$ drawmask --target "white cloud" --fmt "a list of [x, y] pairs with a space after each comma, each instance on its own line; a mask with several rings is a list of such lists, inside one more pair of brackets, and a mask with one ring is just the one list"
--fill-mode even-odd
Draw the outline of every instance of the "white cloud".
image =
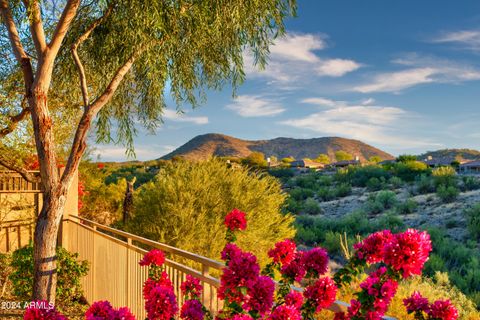
[[173, 110], [169, 109], [164, 109], [163, 112], [163, 118], [166, 119], [178, 122], [187, 122], [197, 124], [199, 125], [208, 124], [209, 120], [208, 117], [204, 116], [192, 117], [194, 116], [186, 116], [185, 114], [179, 113]]
[[340, 77], [348, 73], [357, 70], [362, 66], [356, 62], [351, 60], [341, 59], [331, 59], [329, 60], [321, 61], [316, 69], [317, 73], [321, 75], [336, 77]]
[[232, 103], [226, 106], [226, 108], [232, 110], [238, 114], [243, 117], [255, 117], [274, 116], [284, 112], [285, 110], [281, 104], [273, 100], [256, 95], [239, 95]]
[[480, 30], [461, 30], [463, 31], [448, 32], [444, 33], [438, 37], [434, 38], [433, 41], [435, 43], [448, 43], [461, 44], [466, 48], [476, 52], [480, 52]]
[[[98, 146], [98, 149], [93, 150], [93, 155], [100, 158], [101, 161], [121, 161], [132, 160], [132, 158], [126, 156], [126, 150], [124, 147], [108, 146]], [[150, 146], [136, 146], [134, 150], [136, 157], [135, 159], [142, 160], [149, 160], [159, 158], [163, 153], [167, 153], [163, 149]]]
[[314, 77], [320, 77], [324, 76], [333, 77], [339, 77], [356, 70], [361, 67], [361, 64], [353, 60], [336, 58], [328, 59], [324, 59], [317, 55], [315, 51], [322, 50], [327, 47], [324, 37], [312, 34], [301, 34], [291, 33], [282, 38], [276, 39], [274, 44], [270, 48], [270, 54], [268, 58], [268, 63], [263, 71], [254, 66], [254, 59], [251, 53], [244, 53], [244, 64], [247, 77], [261, 77], [270, 79], [274, 82], [284, 84]]
[[409, 68], [400, 71], [380, 73], [373, 76], [372, 80], [364, 84], [358, 85], [353, 87], [353, 91], [365, 93], [378, 92], [398, 92], [407, 88], [422, 84], [431, 83], [459, 83], [467, 81], [480, 80], [480, 69], [475, 66], [430, 56], [423, 56], [413, 53], [392, 61], [393, 63]]
[[[280, 122], [282, 124], [300, 129], [333, 136], [340, 136], [357, 139], [370, 143], [386, 146], [390, 148], [410, 148], [416, 146], [433, 146], [434, 144], [428, 141], [423, 141], [405, 136], [405, 128], [412, 124], [412, 120], [416, 118], [416, 115], [410, 113], [401, 108], [386, 106], [382, 106], [349, 104], [345, 102], [336, 103], [332, 100], [329, 104], [332, 108], [316, 112], [302, 118], [292, 119]], [[315, 98], [310, 98], [309, 101], [313, 103]], [[318, 102], [322, 102], [322, 97]], [[372, 99], [369, 103], [374, 103]], [[317, 105], [326, 105], [321, 103]]]
[[371, 105], [375, 103], [375, 99], [373, 98], [369, 98], [364, 100], [360, 103], [365, 106], [367, 105]]
[[306, 98], [300, 101], [303, 103], [316, 105], [326, 107], [333, 107], [342, 106], [346, 105], [346, 103], [342, 101], [337, 101], [321, 97], [314, 97], [310, 98]]

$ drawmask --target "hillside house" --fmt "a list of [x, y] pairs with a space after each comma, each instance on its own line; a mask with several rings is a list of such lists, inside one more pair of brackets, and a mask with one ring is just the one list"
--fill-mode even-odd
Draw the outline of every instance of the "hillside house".
[[480, 174], [480, 160], [473, 160], [475, 161], [471, 161], [464, 163], [460, 164], [459, 168], [459, 172], [462, 173], [468, 174], [471, 173], [476, 174]]
[[429, 157], [421, 161], [431, 168], [433, 168], [445, 166], [450, 166], [455, 163], [463, 164], [468, 162], [468, 160], [453, 158], [455, 157], [432, 158], [434, 157], [429, 156]]
[[302, 159], [304, 160], [296, 160], [291, 162], [290, 165], [293, 168], [299, 168], [318, 169], [322, 169], [326, 166], [324, 164], [310, 160], [306, 159]]
[[336, 169], [359, 165], [361, 164], [361, 162], [358, 156], [353, 160], [348, 160], [338, 161], [330, 164], [329, 166], [332, 168]]

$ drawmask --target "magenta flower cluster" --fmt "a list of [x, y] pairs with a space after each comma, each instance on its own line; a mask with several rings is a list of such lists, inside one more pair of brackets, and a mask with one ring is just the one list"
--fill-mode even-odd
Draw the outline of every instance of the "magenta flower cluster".
[[48, 301], [42, 300], [37, 301], [32, 301], [25, 311], [24, 316], [24, 320], [66, 320], [67, 318], [57, 311], [54, 307], [50, 305]]
[[113, 308], [109, 301], [98, 301], [93, 303], [90, 307], [85, 314], [85, 319], [88, 320], [135, 320], [135, 317], [127, 307], [122, 307], [117, 309]]
[[430, 304], [427, 298], [424, 298], [419, 292], [415, 291], [409, 298], [402, 300], [406, 308], [408, 313], [412, 313], [415, 315], [415, 319], [440, 320], [454, 320], [458, 319], [458, 311], [449, 300], [438, 300]]

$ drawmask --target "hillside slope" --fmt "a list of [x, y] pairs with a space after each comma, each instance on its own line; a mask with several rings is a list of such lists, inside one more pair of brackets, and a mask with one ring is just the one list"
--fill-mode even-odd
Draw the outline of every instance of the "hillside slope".
[[263, 153], [267, 156], [274, 156], [280, 159], [285, 157], [292, 156], [297, 159], [308, 158], [315, 158], [321, 153], [327, 154], [334, 160], [334, 153], [339, 150], [345, 151], [364, 160], [368, 159], [373, 156], [378, 156], [385, 160], [394, 158], [392, 155], [374, 147], [357, 140], [348, 139], [336, 137], [327, 137], [307, 139], [284, 138], [282, 137], [269, 140], [248, 141], [225, 135], [211, 133], [197, 136], [169, 154], [165, 155], [162, 159], [170, 159], [174, 156], [181, 156], [190, 160], [202, 160], [207, 159], [213, 156], [223, 156], [246, 157], [255, 150]]

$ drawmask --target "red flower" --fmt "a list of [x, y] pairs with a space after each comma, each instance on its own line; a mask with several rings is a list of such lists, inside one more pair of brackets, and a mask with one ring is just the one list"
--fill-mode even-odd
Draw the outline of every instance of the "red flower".
[[103, 163], [97, 163], [97, 168], [99, 169], [103, 169], [105, 166], [105, 164]]
[[85, 316], [86, 320], [108, 319], [111, 317], [114, 311], [113, 307], [111, 306], [110, 302], [106, 301], [98, 301], [94, 303], [90, 306], [90, 307], [85, 314]]
[[159, 286], [172, 287], [172, 284], [167, 273], [166, 272], [162, 272], [161, 277], [160, 279], [156, 280], [149, 278], [144, 282], [143, 290], [143, 294], [145, 300], [146, 299], [150, 292], [154, 287]]
[[148, 265], [162, 266], [165, 261], [165, 257], [164, 253], [160, 250], [156, 249], [153, 249], [146, 254], [145, 254], [143, 258], [139, 263], [142, 266], [150, 266]]
[[245, 213], [235, 208], [230, 213], [229, 212], [225, 218], [225, 224], [228, 229], [232, 231], [241, 230], [245, 230], [247, 226], [246, 215]]
[[350, 318], [343, 312], [337, 312], [337, 314], [336, 312], [333, 320], [347, 320]]
[[286, 278], [291, 281], [295, 281], [300, 282], [304, 277], [306, 273], [306, 272], [303, 261], [303, 257], [304, 253], [301, 251], [297, 251], [294, 258], [291, 262], [287, 264], [282, 266], [281, 271], [282, 275]]
[[428, 312], [429, 308], [429, 303], [428, 299], [423, 297], [418, 291], [414, 291], [410, 298], [407, 298], [403, 300], [403, 304], [404, 304], [406, 308], [408, 313], [412, 313], [414, 312], [421, 311]]
[[304, 251], [303, 258], [303, 265], [306, 271], [307, 277], [312, 277], [316, 278], [326, 273], [328, 268], [328, 255], [326, 250], [322, 248], [318, 247], [305, 252]]
[[275, 308], [275, 309], [267, 319], [270, 320], [300, 320], [302, 319], [301, 315], [300, 310], [290, 305], [282, 305]]
[[114, 312], [114, 317], [107, 320], [135, 320], [135, 317], [131, 312], [128, 307], [122, 307], [115, 311]]
[[356, 315], [360, 310], [362, 306], [360, 302], [357, 300], [352, 299], [350, 302], [350, 306], [347, 308], [348, 314], [347, 320], [348, 319]]
[[384, 254], [384, 249], [385, 245], [391, 242], [393, 238], [392, 233], [388, 230], [384, 230], [372, 234], [367, 237], [362, 241], [360, 243], [354, 244], [354, 248], [356, 251], [357, 258], [364, 259], [370, 264], [378, 263], [383, 261]]
[[244, 314], [238, 314], [236, 315], [235, 315], [231, 318], [227, 320], [253, 320], [253, 319], [250, 315]]
[[[375, 299], [373, 303], [373, 307], [375, 312], [382, 316], [388, 309], [388, 307], [392, 299], [395, 295], [398, 287], [398, 283], [390, 278], [386, 277], [386, 273], [387, 269], [384, 267], [380, 267], [378, 270], [371, 274], [370, 274], [368, 278], [360, 284], [360, 287], [371, 296], [373, 296]], [[376, 317], [373, 313], [371, 317]]]
[[254, 310], [261, 316], [265, 315], [272, 308], [274, 300], [275, 284], [271, 278], [267, 276], [261, 276], [248, 288], [246, 302], [243, 307], [248, 311]]
[[316, 311], [318, 312], [330, 306], [336, 299], [337, 288], [333, 280], [328, 277], [324, 277], [319, 279], [312, 285], [307, 287], [304, 292], [304, 296], [312, 305], [316, 306]]
[[458, 312], [456, 308], [451, 304], [450, 300], [438, 300], [431, 304], [429, 309], [428, 314], [431, 319], [440, 320], [456, 320], [458, 317]]
[[404, 233], [395, 234], [391, 242], [386, 245], [384, 251], [384, 262], [389, 265], [395, 270], [401, 272], [404, 278], [414, 275], [421, 275], [423, 267], [428, 258], [432, 248], [430, 238], [427, 232], [423, 232], [413, 229], [407, 229]]
[[244, 295], [241, 291], [241, 288], [250, 288], [259, 276], [260, 268], [257, 262], [257, 258], [252, 254], [248, 252], [244, 252], [235, 245], [227, 245], [221, 254], [223, 258], [228, 258], [227, 266], [224, 270], [220, 280], [221, 284], [218, 293], [220, 299], [229, 299], [227, 301], [241, 303], [244, 299]]
[[192, 300], [187, 300], [182, 307], [180, 317], [184, 320], [203, 320], [204, 316], [204, 313], [202, 304], [198, 300], [194, 299]]
[[303, 303], [303, 296], [300, 292], [291, 290], [284, 298], [286, 305], [293, 306], [298, 309], [299, 309], [302, 307]]
[[145, 307], [149, 320], [169, 320], [175, 316], [178, 310], [176, 298], [172, 288], [160, 285], [153, 288], [148, 294], [146, 298]]
[[186, 275], [186, 279], [181, 285], [181, 290], [184, 296], [185, 296], [189, 295], [191, 300], [192, 299], [196, 297], [200, 297], [203, 287], [201, 284], [199, 279], [194, 277], [190, 275]]
[[269, 257], [271, 257], [275, 263], [281, 263], [282, 265], [290, 263], [294, 258], [297, 247], [296, 249], [296, 244], [292, 240], [286, 239], [286, 240], [279, 242], [275, 243], [275, 248], [271, 249], [268, 253]]
[[23, 320], [67, 320], [67, 318], [60, 313], [51, 305], [50, 305], [48, 301], [42, 300], [32, 301], [25, 311]]

